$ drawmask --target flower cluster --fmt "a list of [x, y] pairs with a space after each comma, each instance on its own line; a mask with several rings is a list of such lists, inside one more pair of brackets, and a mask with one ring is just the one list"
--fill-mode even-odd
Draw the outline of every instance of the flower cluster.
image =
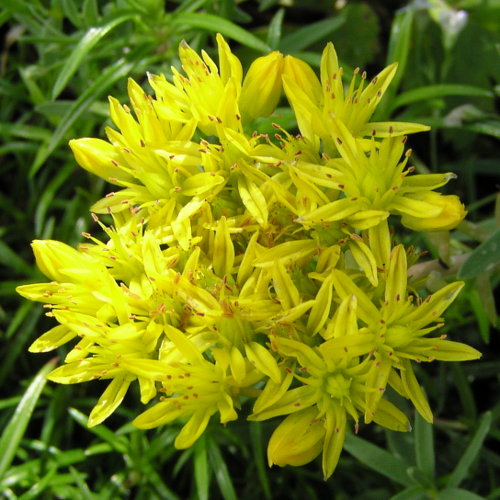
[[[405, 150], [406, 134], [427, 130], [426, 126], [413, 123], [369, 121], [397, 69], [392, 64], [370, 81], [357, 70], [345, 88], [335, 49], [329, 43], [322, 55], [320, 80], [306, 62], [274, 52], [255, 60], [243, 77], [242, 65], [219, 34], [218, 65], [204, 51], [200, 56], [183, 42], [179, 49], [182, 73], [174, 68], [172, 82], [161, 75], [148, 75], [154, 98], [131, 79], [128, 87], [132, 109], [110, 97], [110, 114], [116, 128], [106, 128], [107, 141], [90, 137], [69, 142], [79, 165], [117, 187], [91, 208], [93, 218], [105, 235], [100, 240], [85, 232], [86, 242], [75, 249], [56, 241], [33, 241], [36, 263], [51, 282], [18, 287], [21, 296], [43, 303], [58, 324], [31, 344], [31, 352], [46, 352], [74, 342], [63, 363], [48, 378], [63, 385], [99, 379], [110, 381], [90, 415], [89, 426], [100, 424], [120, 405], [131, 383], [139, 382], [141, 402], [150, 406], [133, 421], [139, 428], [153, 428], [179, 419], [184, 424], [175, 442], [177, 448], [191, 447], [214, 415], [222, 424], [236, 419], [243, 403], [251, 421], [282, 417], [267, 446], [269, 464], [303, 465], [321, 454], [324, 477], [329, 477], [336, 467], [348, 425], [373, 422], [392, 430], [408, 431], [408, 417], [384, 396], [388, 386], [410, 401], [426, 421], [432, 421], [431, 409], [413, 371], [414, 362], [471, 360], [481, 356], [475, 349], [433, 333], [442, 325], [442, 314], [463, 287], [460, 281], [422, 298], [408, 281], [409, 250], [393, 243], [388, 217], [415, 231], [453, 229], [466, 214], [458, 198], [434, 191], [455, 176], [451, 173], [420, 175], [407, 165], [411, 150]], [[274, 122], [274, 137], [257, 131], [259, 120], [274, 113], [283, 91], [295, 114], [300, 133], [293, 135]]]

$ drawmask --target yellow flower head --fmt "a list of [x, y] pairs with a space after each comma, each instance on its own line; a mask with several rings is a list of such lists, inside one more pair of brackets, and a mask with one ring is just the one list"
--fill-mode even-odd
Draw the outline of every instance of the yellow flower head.
[[[43, 304], [57, 324], [32, 343], [31, 352], [45, 352], [72, 343], [62, 365], [48, 374], [52, 381], [67, 384], [103, 379], [109, 383], [89, 416], [89, 425], [98, 425], [117, 409], [131, 384], [139, 382], [141, 404], [152, 404], [133, 421], [139, 428], [151, 428], [177, 421], [183, 424], [174, 446], [187, 449], [203, 434], [212, 417], [225, 424], [238, 418], [240, 406], [254, 402], [250, 421], [282, 417], [268, 444], [268, 464], [301, 466], [321, 455], [323, 474], [327, 479], [337, 466], [348, 424], [375, 423], [392, 430], [408, 431], [408, 417], [385, 397], [387, 385], [409, 400], [429, 422], [433, 414], [413, 371], [413, 362], [471, 360], [481, 356], [474, 348], [430, 334], [443, 325], [442, 315], [463, 287], [461, 282], [451, 283], [422, 299], [409, 283], [406, 249], [394, 244], [387, 218], [396, 214], [407, 228], [426, 231], [452, 229], [466, 214], [457, 197], [434, 192], [455, 176], [451, 173], [418, 175], [409, 167], [404, 134], [427, 129], [419, 124], [369, 121], [397, 68], [392, 64], [369, 82], [357, 71], [345, 90], [334, 46], [328, 43], [321, 60], [321, 80], [304, 61], [274, 52], [254, 60], [244, 77], [241, 64], [221, 35], [217, 35], [218, 65], [203, 51], [199, 55], [184, 42], [178, 50], [182, 68], [173, 70], [173, 82], [162, 75], [147, 75], [155, 97], [147, 95], [135, 81], [129, 79], [130, 108], [110, 97], [110, 116], [116, 128], [106, 128], [108, 141], [85, 137], [69, 142], [79, 165], [118, 187], [92, 206], [92, 211], [113, 219], [110, 228], [92, 214], [103, 235], [100, 239], [83, 232], [86, 241], [76, 249], [54, 240], [32, 242], [37, 264], [50, 282], [18, 286], [18, 293]], [[282, 83], [302, 134], [295, 135], [273, 122], [274, 136], [247, 129], [274, 112], [280, 98]]]
[[357, 67], [346, 91], [343, 85], [343, 68], [339, 66], [337, 54], [332, 43], [328, 43], [322, 54], [321, 63], [321, 82], [315, 75], [312, 69], [305, 62], [290, 56], [286, 56], [283, 77], [284, 90], [296, 115], [301, 134], [316, 143], [318, 137], [322, 140], [325, 151], [329, 154], [334, 154], [336, 146], [331, 137], [332, 133], [331, 126], [332, 120], [341, 121], [352, 135], [363, 137], [376, 135], [380, 137], [391, 135], [403, 135], [428, 130], [427, 126], [413, 123], [393, 122], [373, 122], [369, 121], [395, 74], [398, 65], [392, 64], [383, 70], [368, 83], [365, 71], [360, 74]]

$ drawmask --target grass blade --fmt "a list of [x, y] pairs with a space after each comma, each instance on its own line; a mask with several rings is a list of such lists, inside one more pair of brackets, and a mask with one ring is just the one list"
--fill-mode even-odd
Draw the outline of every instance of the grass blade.
[[461, 458], [448, 480], [448, 488], [456, 488], [465, 478], [471, 465], [476, 458], [480, 451], [485, 438], [491, 426], [492, 416], [490, 412], [486, 412], [480, 420], [479, 426]]
[[413, 484], [407, 473], [408, 465], [402, 461], [398, 459], [383, 449], [349, 433], [346, 437], [344, 447], [349, 453], [373, 470], [405, 486], [412, 486]]
[[437, 98], [452, 96], [481, 97], [492, 98], [493, 96], [492, 92], [483, 88], [470, 85], [456, 84], [438, 84], [436, 85], [423, 86], [405, 92], [396, 97], [393, 101], [391, 107], [391, 111], [395, 110], [396, 108], [416, 102]]
[[211, 32], [219, 32], [223, 35], [236, 41], [252, 49], [265, 53], [270, 51], [271, 49], [267, 44], [249, 32], [228, 20], [211, 14], [201, 13], [177, 13], [172, 18], [172, 25], [187, 25], [194, 28], [198, 28], [207, 30]]
[[321, 40], [327, 37], [345, 23], [346, 20], [344, 16], [337, 16], [335, 17], [322, 20], [302, 27], [283, 37], [279, 45], [279, 49], [285, 53], [300, 51]]
[[254, 456], [254, 461], [261, 486], [266, 499], [271, 500], [272, 498], [272, 494], [267, 473], [268, 469], [265, 462], [266, 451], [263, 449], [262, 426], [261, 422], [250, 422], [250, 430], [252, 441], [252, 445]]
[[0, 260], [5, 266], [10, 268], [15, 271], [26, 276], [31, 276], [33, 272], [32, 267], [28, 264], [13, 250], [6, 244], [0, 240]]
[[0, 479], [3, 478], [13, 459], [17, 449], [24, 434], [37, 403], [40, 395], [47, 381], [46, 376], [54, 367], [57, 360], [54, 358], [42, 367], [26, 390], [13, 415], [4, 430], [0, 439]]
[[111, 445], [118, 453], [128, 454], [128, 439], [124, 436], [119, 436], [102, 424], [92, 428], [87, 427], [88, 417], [74, 408], [69, 408], [68, 410], [71, 416], [83, 427], [89, 432], [94, 434]]
[[107, 68], [93, 84], [86, 89], [68, 110], [66, 114], [57, 127], [53, 134], [49, 143], [41, 147], [33, 164], [30, 171], [31, 178], [59, 144], [65, 134], [71, 126], [93, 102], [117, 81], [125, 77], [133, 68], [135, 64], [122, 59], [120, 59]]
[[108, 33], [116, 27], [126, 21], [134, 17], [130, 14], [115, 19], [103, 26], [99, 27], [90, 27], [85, 34], [80, 40], [71, 54], [66, 60], [63, 67], [60, 72], [53, 87], [51, 96], [52, 100], [55, 100], [67, 84], [78, 68], [85, 57], [100, 40]]
[[436, 498], [436, 500], [484, 500], [484, 497], [476, 494], [467, 490], [459, 488], [447, 488], [440, 492]]
[[281, 7], [272, 18], [268, 28], [267, 39], [267, 43], [274, 51], [279, 45], [282, 33], [282, 28], [285, 10]]
[[433, 426], [424, 420], [419, 413], [416, 413], [415, 428], [415, 434], [414, 438], [415, 442], [415, 453], [417, 466], [425, 475], [428, 479], [432, 479], [435, 474], [435, 458], [434, 447]]
[[476, 277], [487, 271], [490, 266], [493, 266], [499, 262], [500, 234], [500, 229], [497, 229], [487, 240], [482, 243], [473, 251], [468, 259], [464, 263], [458, 273], [458, 279], [468, 279]]
[[213, 439], [207, 438], [208, 448], [211, 466], [213, 470], [221, 492], [224, 499], [227, 500], [237, 500], [237, 497], [226, 463], [223, 458], [217, 443]]
[[403, 490], [397, 494], [391, 497], [390, 500], [421, 500], [427, 497], [424, 488], [420, 486], [413, 486]]
[[207, 442], [205, 434], [203, 434], [196, 443], [194, 447], [194, 472], [196, 488], [196, 498], [199, 500], [208, 500], [209, 496], [210, 477], [208, 461]]
[[386, 61], [387, 66], [397, 61], [398, 65], [398, 69], [392, 83], [391, 88], [393, 92], [396, 92], [402, 77], [405, 72], [410, 48], [410, 43], [412, 36], [412, 28], [415, 9], [410, 6], [406, 9], [402, 9], [396, 14], [392, 23], [388, 48], [388, 53]]

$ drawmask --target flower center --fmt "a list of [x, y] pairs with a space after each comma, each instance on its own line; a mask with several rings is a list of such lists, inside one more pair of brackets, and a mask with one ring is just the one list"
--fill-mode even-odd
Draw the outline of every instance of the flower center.
[[347, 379], [343, 374], [336, 372], [338, 373], [332, 373], [326, 376], [326, 380], [325, 388], [328, 394], [333, 398], [341, 400], [344, 398], [350, 398], [350, 389], [351, 379]]

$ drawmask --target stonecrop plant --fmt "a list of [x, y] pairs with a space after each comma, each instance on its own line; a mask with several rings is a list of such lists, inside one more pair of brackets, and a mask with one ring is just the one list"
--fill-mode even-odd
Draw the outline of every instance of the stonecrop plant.
[[[473, 360], [481, 356], [477, 350], [439, 334], [444, 312], [462, 288], [463, 282], [450, 283], [431, 295], [418, 291], [408, 268], [418, 259], [412, 250], [394, 242], [392, 226], [418, 231], [453, 229], [466, 214], [458, 197], [435, 191], [454, 177], [454, 173], [418, 174], [408, 163], [412, 151], [406, 148], [406, 134], [427, 131], [427, 125], [398, 122], [374, 122], [370, 120], [397, 69], [392, 64], [370, 80], [357, 70], [346, 86], [333, 44], [328, 44], [322, 55], [320, 77], [303, 60], [273, 52], [254, 61], [243, 76], [242, 65], [219, 34], [218, 65], [203, 51], [201, 56], [184, 43], [178, 48], [183, 71], [173, 68], [173, 82], [162, 75], [147, 75], [155, 96], [148, 95], [133, 79], [128, 84], [131, 108], [110, 97], [110, 114], [116, 128], [106, 128], [107, 139], [83, 138], [69, 142], [79, 165], [117, 187], [91, 207], [92, 216], [105, 236], [100, 239], [84, 232], [87, 241], [75, 249], [59, 241], [39, 240], [32, 242], [37, 265], [51, 282], [18, 286], [21, 296], [41, 303], [58, 323], [30, 346], [31, 352], [46, 352], [72, 342], [64, 363], [48, 375], [53, 382], [69, 384], [99, 379], [109, 382], [89, 417], [88, 426], [99, 425], [117, 409], [131, 384], [139, 383], [141, 402], [149, 407], [132, 422], [141, 429], [155, 428], [176, 420], [184, 423], [174, 446], [187, 449], [201, 436], [213, 416], [223, 424], [237, 419], [240, 412], [255, 421], [281, 417], [268, 443], [268, 464], [301, 466], [321, 455], [325, 480], [335, 471], [348, 427], [358, 432], [360, 423], [374, 423], [395, 431], [410, 431], [408, 416], [385, 396], [388, 387], [409, 400], [428, 423], [434, 417], [414, 372], [414, 363]], [[272, 114], [284, 93], [296, 117], [299, 133], [291, 133], [276, 123], [274, 137], [258, 132], [258, 119]]]

